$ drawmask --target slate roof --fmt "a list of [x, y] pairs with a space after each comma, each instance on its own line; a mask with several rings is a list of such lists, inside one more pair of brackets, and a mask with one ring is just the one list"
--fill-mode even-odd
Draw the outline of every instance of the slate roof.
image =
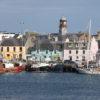
[[36, 48], [43, 50], [53, 50], [53, 46], [52, 45], [48, 39], [42, 39], [37, 41], [39, 42], [35, 44], [35, 49], [38, 49]]
[[21, 38], [17, 39], [18, 38], [8, 38], [4, 39], [1, 43], [1, 46], [22, 46], [22, 43], [24, 46], [25, 43]]

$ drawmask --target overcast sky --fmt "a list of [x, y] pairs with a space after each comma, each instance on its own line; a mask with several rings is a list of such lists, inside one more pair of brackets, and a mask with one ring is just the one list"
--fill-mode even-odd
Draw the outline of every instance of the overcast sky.
[[90, 19], [91, 19], [92, 23], [92, 27], [91, 31], [94, 33], [97, 33], [95, 32], [100, 31], [100, 12], [99, 14], [100, 6], [100, 0], [0, 0], [0, 31], [16, 32], [29, 31], [35, 31], [43, 33], [56, 32], [58, 32], [59, 28], [59, 19], [63, 16], [65, 16], [67, 18], [68, 24], [68, 32], [73, 32], [86, 31], [87, 28], [86, 28], [88, 24]]

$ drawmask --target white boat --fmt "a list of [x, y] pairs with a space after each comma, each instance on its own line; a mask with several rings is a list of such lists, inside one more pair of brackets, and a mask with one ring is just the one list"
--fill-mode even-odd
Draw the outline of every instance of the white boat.
[[4, 62], [5, 68], [14, 68], [14, 64], [10, 62]]
[[46, 67], [50, 65], [47, 63], [41, 63], [40, 62], [39, 67]]
[[100, 74], [100, 68], [79, 68], [77, 69], [78, 73], [85, 74]]
[[37, 64], [33, 64], [32, 67], [33, 68], [45, 67], [50, 66], [48, 63], [35, 63]]

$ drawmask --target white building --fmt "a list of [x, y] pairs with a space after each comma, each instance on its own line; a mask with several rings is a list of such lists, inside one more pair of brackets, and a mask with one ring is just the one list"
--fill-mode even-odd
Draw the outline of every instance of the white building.
[[[82, 46], [82, 45], [87, 45], [82, 43], [71, 43], [69, 42], [65, 44], [65, 47], [64, 47], [64, 57], [63, 60], [73, 60], [73, 61], [80, 60], [80, 61], [85, 61], [85, 60], [89, 59], [87, 55], [89, 55], [89, 50], [87, 50], [85, 46]], [[79, 46], [78, 46], [79, 45]], [[81, 46], [81, 47], [80, 47]]]
[[[68, 38], [66, 43], [65, 41], [64, 47], [63, 56], [63, 60], [68, 60], [79, 61], [84, 62], [88, 61], [92, 61], [96, 60], [96, 54], [98, 50], [98, 44], [94, 38], [94, 36], [91, 40], [91, 41], [90, 45], [88, 42], [82, 42], [84, 41], [80, 42], [76, 41], [78, 42], [73, 41], [75, 42], [68, 41]], [[90, 46], [88, 49], [89, 44]]]

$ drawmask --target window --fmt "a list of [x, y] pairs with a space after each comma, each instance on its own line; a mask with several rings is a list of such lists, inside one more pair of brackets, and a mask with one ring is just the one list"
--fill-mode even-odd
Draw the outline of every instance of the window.
[[48, 54], [48, 50], [46, 50], [46, 54]]
[[76, 50], [76, 54], [78, 54], [78, 50]]
[[56, 55], [56, 50], [54, 52]]
[[85, 54], [85, 50], [83, 50], [83, 54]]
[[85, 43], [82, 45], [85, 46]]
[[22, 47], [21, 48], [20, 46], [19, 51], [22, 52]]
[[37, 53], [39, 53], [39, 50], [37, 50]]
[[9, 52], [9, 47], [7, 47], [7, 52]]
[[82, 56], [82, 61], [85, 61], [85, 56]]
[[21, 61], [22, 57], [22, 54], [19, 54], [19, 58]]
[[69, 54], [71, 54], [71, 50], [69, 50]]
[[78, 47], [78, 43], [76, 43], [76, 47]]
[[1, 47], [1, 52], [3, 52], [3, 47]]
[[46, 56], [43, 57], [46, 58]]
[[14, 53], [16, 50], [16, 48], [14, 46], [13, 49]]
[[77, 59], [79, 59], [78, 55], [76, 58]]
[[69, 56], [69, 60], [72, 60], [72, 56]]
[[18, 57], [17, 56], [16, 54], [13, 54], [13, 57], [14, 59]]

